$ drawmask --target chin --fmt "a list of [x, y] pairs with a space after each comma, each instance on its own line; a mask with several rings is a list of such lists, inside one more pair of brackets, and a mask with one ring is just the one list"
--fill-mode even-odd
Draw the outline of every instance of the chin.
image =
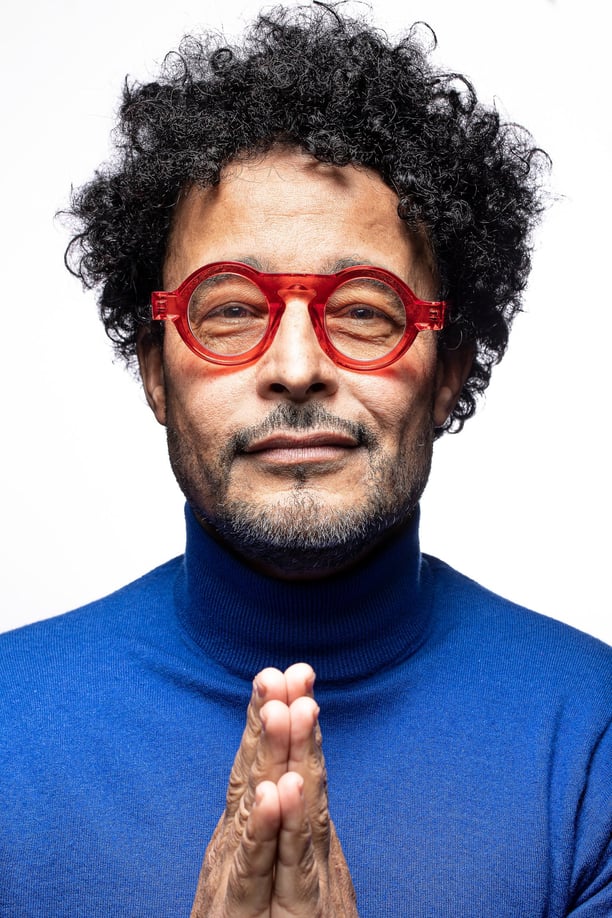
[[227, 501], [212, 514], [202, 509], [194, 508], [199, 519], [233, 550], [257, 567], [285, 577], [314, 577], [333, 573], [354, 563], [412, 515], [417, 502], [410, 496], [402, 502], [384, 500], [380, 492], [359, 501], [351, 500], [350, 505], [330, 501], [316, 489], [303, 489], [280, 496], [270, 504], [258, 505], [244, 501]]

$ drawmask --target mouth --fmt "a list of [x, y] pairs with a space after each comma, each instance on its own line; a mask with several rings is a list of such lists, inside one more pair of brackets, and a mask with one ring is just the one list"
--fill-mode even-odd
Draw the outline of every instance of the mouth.
[[330, 431], [314, 431], [309, 433], [287, 432], [277, 432], [253, 441], [242, 451], [242, 455], [251, 456], [267, 464], [276, 465], [285, 465], [335, 462], [346, 458], [348, 452], [359, 447], [357, 439], [347, 434]]

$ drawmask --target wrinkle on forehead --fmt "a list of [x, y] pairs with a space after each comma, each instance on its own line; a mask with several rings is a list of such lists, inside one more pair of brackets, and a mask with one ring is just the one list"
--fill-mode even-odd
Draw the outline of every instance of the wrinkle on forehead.
[[[421, 287], [420, 296], [436, 297], [437, 271], [425, 229], [409, 227], [397, 214], [399, 198], [375, 170], [360, 164], [340, 166], [322, 162], [300, 149], [279, 145], [264, 153], [248, 154], [233, 160], [222, 170], [219, 183], [213, 186], [192, 185], [184, 189], [175, 208], [164, 268], [164, 277], [174, 278], [181, 272], [175, 269], [180, 258], [179, 250], [199, 236], [211, 210], [223, 210], [227, 215], [227, 222], [239, 225], [247, 212], [251, 217], [250, 202], [263, 186], [268, 192], [266, 224], [272, 226], [276, 223], [293, 219], [313, 222], [320, 218], [323, 229], [327, 218], [320, 188], [328, 186], [330, 198], [339, 196], [349, 201], [354, 194], [356, 173], [361, 190], [366, 183], [368, 199], [372, 198], [372, 234], [380, 234], [380, 227], [376, 222], [377, 216], [385, 207], [390, 215], [395, 214], [401, 234], [409, 238], [416, 258], [413, 264], [412, 284]], [[303, 260], [303, 273], [333, 273], [344, 267], [371, 262], [368, 258], [360, 257], [359, 250], [330, 253], [329, 262], [317, 266], [308, 264], [308, 248], [299, 253]], [[275, 272], [291, 271], [289, 264], [269, 263], [265, 252], [244, 248], [243, 258], [238, 259], [236, 253], [221, 256], [233, 260], [241, 260], [260, 270]], [[365, 230], [363, 238], [367, 241], [367, 222], [369, 209], [355, 203], [361, 225]], [[380, 262], [379, 267], [389, 267]]]

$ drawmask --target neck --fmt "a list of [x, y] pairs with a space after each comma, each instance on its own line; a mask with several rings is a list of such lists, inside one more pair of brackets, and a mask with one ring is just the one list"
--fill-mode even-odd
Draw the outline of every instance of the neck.
[[423, 640], [428, 618], [429, 593], [426, 569], [422, 567], [418, 543], [418, 511], [409, 524], [348, 569], [315, 579], [279, 579], [249, 565], [206, 532], [187, 507], [187, 547], [182, 577], [178, 587], [178, 610], [184, 626], [203, 651], [222, 666], [250, 679], [266, 665], [283, 669], [300, 659], [312, 664], [320, 680], [340, 681], [362, 677], [408, 656]]

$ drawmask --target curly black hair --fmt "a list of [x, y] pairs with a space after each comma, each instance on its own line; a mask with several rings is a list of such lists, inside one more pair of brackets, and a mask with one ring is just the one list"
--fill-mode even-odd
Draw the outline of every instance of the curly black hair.
[[150, 323], [149, 296], [159, 286], [175, 205], [182, 191], [193, 184], [209, 186], [219, 182], [221, 169], [237, 156], [267, 150], [279, 142], [296, 146], [322, 161], [340, 166], [353, 163], [373, 168], [398, 195], [398, 214], [410, 225], [426, 231], [437, 270], [441, 296], [452, 302], [451, 320], [439, 336], [441, 348], [471, 344], [475, 355], [471, 372], [446, 428], [458, 431], [475, 410], [476, 397], [488, 387], [492, 368], [505, 353], [511, 323], [518, 311], [530, 266], [530, 234], [543, 206], [542, 175], [546, 157], [523, 128], [501, 122], [498, 112], [479, 103], [470, 82], [459, 74], [437, 71], [427, 58], [436, 38], [429, 28], [418, 23], [396, 45], [369, 24], [340, 14], [336, 8], [318, 4], [310, 8], [277, 9], [258, 18], [239, 47], [230, 47], [220, 36], [188, 37], [165, 60], [158, 82], [125, 84], [115, 137], [116, 158], [73, 195], [71, 210], [77, 230], [66, 252], [67, 266], [89, 287], [100, 286], [99, 308], [107, 333], [128, 363], [134, 357], [139, 329]]

